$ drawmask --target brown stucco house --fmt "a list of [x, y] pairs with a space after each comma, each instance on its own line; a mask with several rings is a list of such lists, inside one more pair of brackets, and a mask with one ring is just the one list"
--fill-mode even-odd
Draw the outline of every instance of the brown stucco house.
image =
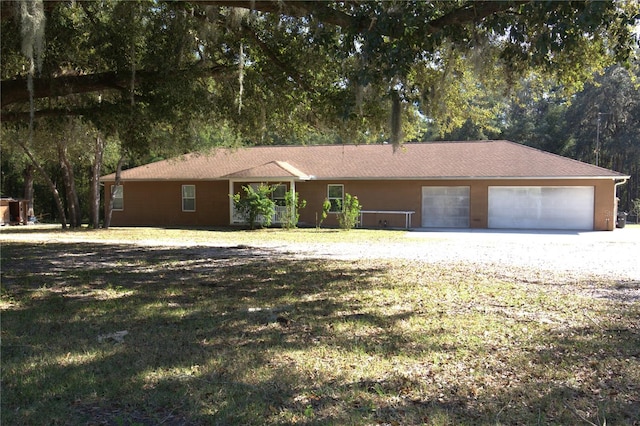
[[[191, 154], [122, 171], [122, 181], [115, 194], [112, 226], [228, 226], [243, 222], [234, 211], [230, 195], [241, 192], [244, 185], [265, 183], [279, 186], [273, 196], [281, 206], [285, 190], [294, 190], [308, 205], [300, 211], [300, 225], [314, 226], [317, 222], [325, 199], [339, 200], [347, 193], [358, 197], [363, 210], [361, 227], [545, 229], [613, 230], [616, 222], [616, 188], [630, 177], [623, 174], [508, 141], [488, 141], [408, 143], [396, 149], [390, 145], [271, 146], [232, 149], [220, 148], [208, 154]], [[101, 177], [108, 203], [115, 174]], [[337, 226], [336, 214], [330, 213], [322, 225]], [[274, 224], [278, 223], [280, 213], [276, 213]]]

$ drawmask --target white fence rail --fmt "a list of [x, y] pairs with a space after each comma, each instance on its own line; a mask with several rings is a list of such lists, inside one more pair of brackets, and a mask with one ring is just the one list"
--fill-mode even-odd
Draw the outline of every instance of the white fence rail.
[[[271, 224], [283, 224], [287, 206], [275, 206], [275, 212], [272, 217]], [[238, 212], [234, 206], [232, 212], [232, 224], [245, 224], [247, 223], [243, 217]], [[260, 216], [257, 219], [257, 223], [263, 223], [264, 218]]]

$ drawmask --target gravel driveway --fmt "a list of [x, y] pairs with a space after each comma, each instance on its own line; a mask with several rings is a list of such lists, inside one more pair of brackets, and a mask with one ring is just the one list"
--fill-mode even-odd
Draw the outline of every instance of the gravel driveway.
[[[570, 284], [573, 289], [579, 284], [582, 292], [588, 292], [595, 296], [635, 302], [640, 300], [640, 228], [628, 227], [610, 232], [499, 231], [493, 230], [432, 231], [415, 230], [407, 232], [407, 237], [404, 241], [381, 244], [374, 244], [355, 241], [351, 243], [268, 243], [254, 242], [252, 251], [267, 248], [295, 258], [321, 258], [346, 260], [363, 259], [402, 259], [444, 265], [460, 265], [497, 276], [511, 278], [524, 282], [552, 285], [563, 285]], [[0, 234], [0, 240], [29, 240], [37, 235]], [[167, 241], [138, 241], [139, 245], [153, 246], [167, 245]], [[198, 243], [194, 245], [225, 248], [216, 243], [206, 244]], [[179, 242], [179, 246], [191, 245]]]
[[640, 229], [623, 229], [612, 232], [585, 232], [575, 233], [563, 232], [469, 231], [409, 231], [407, 242], [376, 245], [357, 243], [261, 245], [293, 252], [302, 257], [314, 257], [344, 259], [379, 258], [405, 259], [436, 263], [469, 264], [481, 266], [529, 268], [556, 273], [570, 274], [579, 277], [596, 277], [613, 280], [640, 281]]
[[497, 276], [535, 284], [567, 286], [567, 292], [577, 291], [596, 297], [603, 297], [618, 301], [635, 302], [640, 301], [640, 228], [626, 228], [608, 232], [501, 231], [489, 230], [437, 231], [409, 231], [407, 242], [376, 245], [357, 243], [260, 245], [305, 258], [326, 258], [347, 260], [362, 259], [404, 259], [439, 264], [461, 265]]

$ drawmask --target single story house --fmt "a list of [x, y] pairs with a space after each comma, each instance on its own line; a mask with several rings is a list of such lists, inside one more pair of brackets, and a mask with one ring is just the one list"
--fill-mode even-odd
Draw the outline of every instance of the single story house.
[[[550, 229], [614, 230], [617, 208], [616, 188], [630, 178], [620, 173], [508, 141], [487, 141], [408, 143], [397, 148], [387, 145], [262, 146], [232, 149], [220, 148], [207, 154], [195, 153], [122, 171], [120, 185], [115, 192], [112, 226], [226, 226], [243, 222], [235, 212], [230, 195], [243, 192], [241, 186], [261, 184], [279, 185], [273, 196], [281, 210], [285, 191], [293, 190], [307, 202], [306, 208], [300, 210], [300, 225], [316, 226], [326, 198], [336, 207], [347, 193], [357, 196], [362, 206], [361, 227]], [[102, 176], [108, 206], [115, 174]], [[337, 226], [336, 212], [331, 212], [322, 225]], [[279, 223], [276, 212], [273, 224]]]

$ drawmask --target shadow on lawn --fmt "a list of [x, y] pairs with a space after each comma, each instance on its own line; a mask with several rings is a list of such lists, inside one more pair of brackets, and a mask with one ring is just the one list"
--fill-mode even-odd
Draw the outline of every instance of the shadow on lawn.
[[[601, 390], [634, 386], [633, 377], [623, 377], [616, 372], [640, 345], [637, 328], [566, 330], [540, 337], [541, 344], [508, 363], [529, 363], [536, 367], [528, 370], [545, 377], [545, 368], [565, 368], [585, 362], [600, 362], [584, 370], [585, 375], [597, 373], [602, 377], [576, 377], [568, 373], [566, 382], [554, 383], [508, 376], [510, 364], [485, 366], [485, 375], [501, 375], [506, 387], [491, 395], [469, 383], [437, 383], [437, 377], [422, 360], [432, 352], [454, 353], [462, 348], [398, 335], [396, 325], [413, 317], [413, 312], [389, 310], [383, 314], [375, 314], [370, 308], [375, 299], [370, 293], [389, 285], [378, 278], [388, 273], [380, 262], [347, 263], [293, 258], [274, 251], [247, 247], [158, 249], [111, 245], [73, 244], [6, 244], [2, 251], [2, 411], [5, 424], [267, 424], [386, 423], [499, 423], [503, 417], [523, 423], [577, 421], [582, 417], [597, 420], [584, 401], [592, 401], [609, 421], [623, 423], [639, 416], [638, 401], [600, 394]], [[369, 358], [407, 357], [426, 371], [410, 378], [397, 372], [362, 372], [362, 380], [351, 379]], [[585, 383], [595, 383], [592, 395], [585, 396]], [[596, 387], [599, 381], [617, 382], [612, 386]], [[611, 347], [619, 348], [616, 353], [605, 353]], [[297, 359], [295, 353], [309, 354]]]

